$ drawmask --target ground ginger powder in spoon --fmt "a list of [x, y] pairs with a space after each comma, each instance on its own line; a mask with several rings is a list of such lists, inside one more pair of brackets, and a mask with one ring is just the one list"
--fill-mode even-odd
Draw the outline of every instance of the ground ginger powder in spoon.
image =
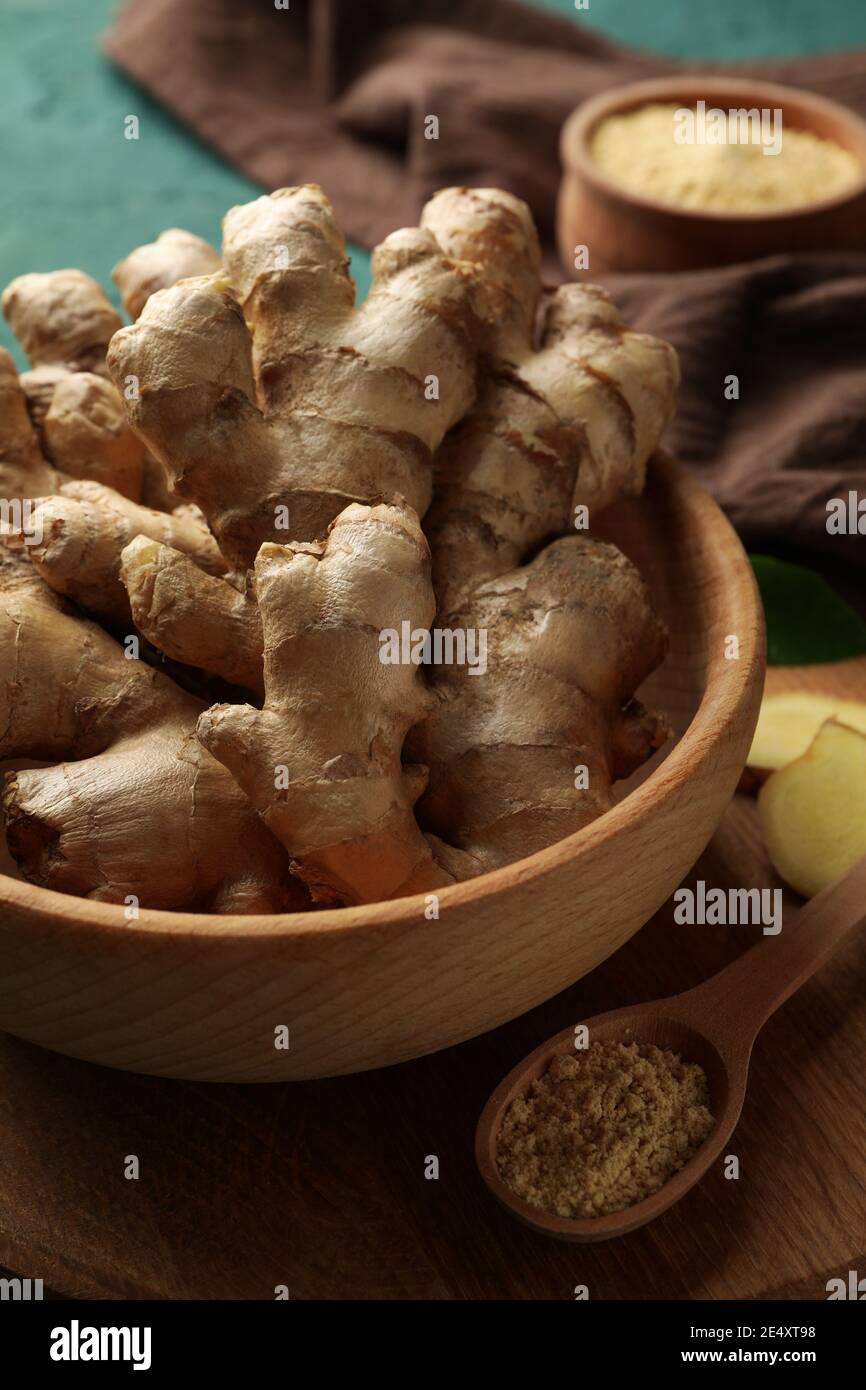
[[555, 1057], [546, 1073], [508, 1107], [497, 1138], [497, 1165], [503, 1181], [530, 1205], [564, 1217], [589, 1218], [622, 1210], [653, 1194], [695, 1154], [715, 1123], [708, 1108], [708, 1080], [702, 1068], [652, 1044], [601, 1041], [571, 1055]]

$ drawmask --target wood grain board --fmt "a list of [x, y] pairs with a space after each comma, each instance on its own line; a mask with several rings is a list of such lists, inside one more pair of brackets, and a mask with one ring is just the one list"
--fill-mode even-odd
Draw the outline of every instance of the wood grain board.
[[[687, 988], [718, 969], [755, 939], [758, 928], [674, 925], [669, 903], [638, 935], [590, 976], [515, 1022], [459, 1047], [390, 1069], [329, 1080], [260, 1087], [179, 1082], [113, 1072], [52, 1054], [13, 1038], [0, 1037], [0, 1261], [63, 1292], [83, 1297], [269, 1299], [285, 1283], [294, 1299], [571, 1299], [581, 1283], [593, 1299], [824, 1298], [827, 1278], [855, 1269], [866, 1275], [866, 1081], [866, 935], [856, 939], [770, 1021], [756, 1044], [744, 1116], [728, 1149], [740, 1158], [741, 1177], [729, 1182], [717, 1168], [689, 1197], [651, 1226], [604, 1246], [559, 1245], [516, 1224], [488, 1197], [473, 1166], [472, 1140], [477, 1115], [492, 1088], [519, 1058], [547, 1036], [601, 1010]], [[718, 886], [767, 886], [776, 882], [760, 845], [753, 802], [738, 795], [693, 876]], [[866, 658], [829, 667], [769, 672], [772, 689], [813, 687], [866, 698]], [[125, 1157], [140, 1158], [141, 1177], [124, 1179]], [[428, 1155], [439, 1158], [439, 1180], [423, 1176]]]

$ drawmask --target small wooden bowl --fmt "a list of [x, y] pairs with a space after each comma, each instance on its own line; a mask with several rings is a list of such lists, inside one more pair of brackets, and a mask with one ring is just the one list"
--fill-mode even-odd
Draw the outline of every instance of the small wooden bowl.
[[[797, 89], [758, 81], [689, 73], [627, 84], [581, 104], [565, 122], [559, 143], [563, 168], [557, 212], [557, 241], [563, 267], [574, 278], [575, 246], [588, 246], [590, 277], [608, 271], [677, 271], [747, 261], [780, 252], [803, 250], [862, 250], [866, 240], [866, 123], [842, 105]], [[847, 192], [833, 199], [773, 213], [705, 213], [679, 208], [637, 194], [610, 179], [590, 156], [589, 141], [601, 119], [654, 102], [691, 106], [702, 98], [710, 108], [782, 108], [784, 128], [801, 128], [849, 149], [860, 161], [863, 177]]]
[[[309, 914], [244, 918], [147, 910], [126, 923], [122, 908], [74, 898], [0, 876], [0, 1027], [51, 1049], [115, 1067], [173, 1077], [234, 1081], [278, 1081], [353, 1072], [395, 1063], [460, 1042], [513, 1018], [562, 990], [618, 949], [664, 902], [706, 846], [734, 790], [749, 750], [765, 675], [763, 616], [751, 567], [733, 530], [709, 495], [679, 466], [661, 455], [652, 461], [647, 493], [606, 513], [604, 530], [641, 566], [671, 631], [671, 653], [643, 694], [667, 713], [678, 734], [606, 815], [582, 831], [512, 866], [441, 892], [439, 919], [426, 920], [423, 898]], [[289, 1049], [275, 1048], [275, 1029], [289, 1028]], [[726, 657], [726, 639], [739, 638], [739, 659]]]

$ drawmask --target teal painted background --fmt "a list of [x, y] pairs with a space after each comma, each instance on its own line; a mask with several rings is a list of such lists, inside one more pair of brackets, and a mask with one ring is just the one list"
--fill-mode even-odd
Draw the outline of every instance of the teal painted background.
[[[2, 95], [2, 138], [0, 152], [5, 212], [0, 224], [0, 285], [22, 272], [77, 265], [108, 285], [111, 266], [133, 246], [151, 239], [166, 225], [184, 226], [218, 243], [220, 218], [227, 207], [260, 191], [203, 146], [180, 125], [110, 68], [98, 52], [97, 41], [117, 7], [115, 0], [0, 0], [0, 91]], [[702, 5], [693, 0], [590, 0], [590, 9], [576, 14], [573, 0], [529, 0], [537, 6], [557, 10], [628, 44], [678, 56], [724, 59], [801, 54], [866, 43], [866, 2], [857, 0], [731, 0], [722, 5]], [[363, 294], [368, 282], [368, 256], [353, 246], [353, 271]], [[136, 143], [122, 138], [123, 117], [131, 112], [140, 117], [141, 137]], [[3, 323], [0, 342], [17, 351]]]

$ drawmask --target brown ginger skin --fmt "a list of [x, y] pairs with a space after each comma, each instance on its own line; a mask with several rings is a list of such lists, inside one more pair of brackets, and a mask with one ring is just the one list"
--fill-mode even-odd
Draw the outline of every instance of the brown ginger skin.
[[[279, 911], [298, 904], [299, 886], [289, 880], [287, 856], [261, 823], [233, 779], [198, 743], [194, 727], [204, 705], [140, 661], [127, 659], [123, 648], [95, 624], [85, 621], [47, 587], [30, 561], [39, 518], [34, 506], [14, 548], [0, 548], [0, 758], [70, 759], [58, 765], [6, 774], [7, 839], [26, 876], [44, 886], [112, 902], [132, 897], [143, 907], [206, 908], [229, 912]], [[66, 482], [44, 459], [12, 359], [0, 351], [0, 480], [6, 499], [29, 498], [35, 489], [91, 489], [110, 500], [99, 515], [116, 527], [114, 509], [145, 510], [97, 484]], [[198, 531], [216, 554], [213, 542], [197, 521]]]
[[144, 471], [144, 448], [129, 429], [122, 403], [113, 385], [99, 374], [71, 371], [59, 377], [54, 387], [49, 405], [41, 423], [41, 441], [46, 457], [70, 478], [90, 480], [109, 487], [134, 502], [141, 497]]
[[[639, 707], [633, 693], [664, 655], [665, 637], [636, 571], [614, 547], [571, 534], [517, 569], [548, 536], [571, 530], [579, 501], [595, 511], [642, 486], [644, 466], [671, 409], [677, 364], [665, 345], [626, 331], [601, 291], [567, 285], [552, 298], [539, 346], [532, 333], [541, 290], [537, 241], [526, 206], [496, 190], [445, 190], [425, 210], [425, 227], [395, 233], [375, 252], [373, 292], [357, 310], [341, 235], [322, 192], [312, 187], [283, 190], [228, 213], [222, 270], [207, 244], [175, 230], [129, 256], [115, 274], [138, 324], [114, 334], [109, 363], [126, 411], [165, 470], [168, 483], [207, 515], [149, 512], [100, 483], [124, 469], [116, 390], [100, 375], [106, 320], [77, 279], [55, 329], [44, 307], [59, 282], [24, 276], [8, 302], [41, 377], [26, 400], [10, 362], [0, 356], [0, 465], [9, 497], [38, 497], [29, 529], [20, 531], [0, 570], [0, 658], [6, 676], [3, 755], [69, 761], [8, 776], [9, 843], [34, 881], [104, 900], [241, 912], [281, 910], [307, 898], [352, 904], [429, 891], [519, 858], [583, 826], [610, 806], [610, 783], [631, 773], [665, 737], [664, 721]], [[489, 645], [487, 674], [461, 666], [434, 666], [429, 689], [413, 661], [383, 663], [382, 633], [428, 629], [435, 609], [428, 548], [416, 517], [430, 502], [435, 455], [438, 493], [429, 517], [440, 611], [453, 628], [485, 629]], [[70, 611], [38, 576], [112, 622], [129, 615], [165, 653], [263, 695], [263, 704], [205, 707]], [[168, 289], [181, 268], [210, 272]], [[98, 459], [104, 473], [69, 478]], [[476, 407], [475, 366], [479, 337], [483, 351]]]
[[40, 530], [40, 540], [29, 539], [26, 546], [32, 563], [50, 587], [74, 600], [81, 608], [116, 622], [129, 618], [129, 599], [119, 571], [123, 549], [138, 535], [168, 545], [186, 554], [201, 570], [220, 575], [226, 565], [212, 536], [195, 509], [162, 512], [131, 502], [111, 489], [92, 482], [78, 481], [61, 484], [54, 496], [36, 499], [31, 505], [28, 531]]
[[[543, 537], [571, 527], [579, 486], [595, 507], [642, 486], [645, 461], [668, 415], [676, 380], [676, 359], [664, 343], [626, 332], [605, 295], [576, 286], [564, 288], [548, 309], [545, 338], [535, 351], [532, 328], [541, 291], [537, 238], [526, 205], [496, 190], [450, 190], [431, 201], [423, 216], [451, 255], [477, 272], [469, 287], [473, 313], [484, 333], [480, 401], [449, 435], [437, 454], [439, 494], [427, 521], [437, 550], [441, 599], [464, 595], [459, 612], [441, 620], [453, 626], [484, 626], [479, 613], [501, 629], [492, 640], [508, 672], [497, 700], [490, 695], [490, 680], [454, 667], [433, 671], [439, 702], [432, 723], [423, 722], [410, 738], [419, 762], [431, 761], [435, 774], [422, 805], [427, 824], [450, 843], [435, 843], [436, 861], [459, 879], [520, 857], [595, 818], [610, 804], [611, 781], [630, 774], [667, 736], [663, 721], [643, 711], [631, 698], [639, 682], [663, 657], [665, 640], [634, 569], [613, 549], [575, 536], [573, 545], [552, 548], [531, 567], [508, 575], [511, 592], [529, 592], [528, 610], [515, 625], [504, 598], [475, 599], [471, 587], [518, 564]], [[142, 631], [168, 655], [237, 680], [228, 631], [239, 634], [245, 686], [257, 691], [259, 630], [248, 605], [225, 580], [204, 580], [182, 557], [136, 543], [125, 555], [124, 575]], [[634, 601], [634, 613], [617, 610], [631, 662], [617, 668], [619, 633], [608, 644], [609, 679], [584, 688], [574, 671], [564, 680], [541, 675], [551, 660], [550, 633], [568, 612], [571, 583], [590, 605], [608, 602], [617, 589]], [[277, 736], [297, 737], [296, 702], [281, 705], [274, 674], [265, 707], [272, 736], [250, 796], [277, 821], [286, 809], [272, 787]], [[244, 300], [245, 317], [263, 321], [253, 341], [259, 376], [283, 350], [280, 314], [264, 312], [254, 289]], [[226, 761], [251, 788], [250, 745], [235, 733], [235, 712], [220, 715], [228, 729]], [[225, 257], [242, 282], [259, 283], [261, 244], [252, 237], [248, 251]], [[528, 741], [525, 712], [503, 692], [523, 685], [536, 701], [527, 705], [543, 732], [543, 751]], [[327, 880], [315, 890], [353, 901], [337, 862], [345, 847], [330, 847]], [[291, 799], [292, 813], [279, 836], [299, 863], [313, 858], [298, 834], [297, 801]], [[331, 757], [342, 756], [338, 738], [352, 735], [355, 716], [336, 722]], [[237, 211], [240, 224], [256, 227], [263, 212], [255, 205]], [[575, 767], [582, 760], [589, 770], [590, 788], [574, 789]], [[518, 810], [508, 804], [508, 777], [521, 778]], [[193, 589], [204, 618], [190, 634]], [[305, 364], [291, 379], [303, 389]], [[480, 734], [477, 747], [464, 742], [472, 732]], [[465, 822], [475, 803], [479, 823]], [[336, 258], [343, 243], [328, 243]]]
[[122, 325], [122, 320], [97, 282], [80, 270], [67, 269], [43, 273], [29, 273], [15, 278], [2, 293], [2, 308], [10, 327], [24, 350], [33, 369], [41, 367], [65, 367], [67, 371], [105, 373], [105, 358], [108, 345], [113, 335]]
[[604, 291], [595, 286], [564, 285], [549, 299], [537, 348], [532, 330], [542, 290], [538, 243], [528, 209], [520, 200], [499, 190], [453, 188], [440, 191], [425, 208], [422, 220], [449, 254], [472, 266], [476, 286], [472, 303], [483, 328], [477, 404], [442, 444], [436, 459], [435, 497], [425, 524], [434, 560], [434, 584], [441, 614], [447, 614], [478, 585], [517, 566], [544, 541], [574, 529], [576, 506], [586, 505], [590, 519], [620, 497], [642, 491], [647, 460], [672, 416], [679, 376], [676, 354], [665, 342], [628, 330]]
[[[611, 783], [632, 774], [668, 737], [667, 723], [634, 700], [634, 691], [663, 658], [667, 640], [636, 569], [614, 546], [582, 536], [554, 542], [531, 564], [482, 587], [451, 620], [454, 630], [485, 630], [490, 647], [487, 673], [471, 674], [467, 666], [434, 666], [429, 674], [437, 703], [408, 736], [409, 757], [431, 766], [430, 784], [419, 811], [439, 866], [459, 881], [516, 859], [584, 826], [611, 806]], [[280, 660], [272, 660], [266, 720], [257, 711], [227, 706], [218, 712], [226, 751], [207, 743], [231, 767], [291, 853], [308, 869], [313, 861], [301, 787], [286, 803], [273, 788], [273, 766], [288, 759], [287, 747], [309, 749], [304, 720], [327, 722], [330, 741], [325, 756], [335, 765], [358, 756], [357, 739], [373, 740], [366, 703], [372, 675], [379, 675], [375, 645], [367, 640], [348, 669], [341, 626], [322, 626], [313, 671], [325, 671], [323, 689], [337, 689], [343, 715], [316, 701], [312, 672], [298, 669], [313, 647], [283, 625], [285, 612], [296, 623], [290, 580], [300, 583], [301, 571], [286, 566], [294, 548], [271, 547], [262, 551], [257, 588], [274, 610], [265, 624]], [[124, 551], [124, 573], [138, 627], [170, 657], [201, 666], [258, 692], [262, 687], [262, 625], [255, 602], [223, 579], [204, 576], [186, 557], [139, 538]], [[357, 849], [348, 841], [328, 847], [328, 879], [316, 891], [349, 901], [339, 856]], [[354, 557], [340, 550], [341, 585], [348, 593], [369, 561], [360, 532]], [[327, 782], [321, 796], [346, 799], [344, 786]], [[576, 767], [586, 766], [589, 786], [575, 787]], [[403, 837], [417, 847], [418, 842], [406, 812]], [[409, 683], [404, 709], [412, 709], [414, 683]], [[316, 547], [299, 548], [309, 566]], [[316, 601], [330, 614], [330, 600], [320, 593]], [[420, 610], [414, 610], [412, 626], [423, 627]], [[255, 729], [258, 750], [253, 757], [250, 728]]]
[[221, 265], [219, 254], [207, 241], [183, 229], [169, 228], [159, 234], [155, 241], [138, 247], [113, 268], [112, 278], [120, 291], [125, 310], [133, 320], [138, 318], [150, 296], [185, 279], [212, 274], [218, 271]]
[[[143, 507], [114, 489], [86, 479], [70, 479], [48, 461], [28, 410], [26, 398], [11, 355], [0, 349], [0, 495], [8, 502], [27, 502], [21, 516], [4, 515], [2, 540], [14, 548], [23, 548], [49, 585], [89, 610], [115, 620], [129, 619], [128, 599], [119, 575], [121, 549], [135, 536], [141, 533], [185, 552], [207, 571], [219, 573], [226, 568], [215, 542], [199, 513], [187, 507], [166, 513]], [[113, 392], [109, 383], [82, 373], [66, 377], [69, 382], [95, 382]]]
[[[628, 776], [668, 737], [665, 721], [638, 706], [633, 693], [663, 658], [667, 639], [638, 573], [614, 547], [574, 534], [543, 549], [532, 563], [516, 569], [547, 538], [574, 530], [576, 506], [586, 505], [590, 518], [620, 497], [642, 491], [647, 459], [672, 414], [678, 377], [677, 355], [665, 343], [628, 331], [605, 293], [593, 286], [563, 285], [548, 302], [537, 347], [532, 330], [541, 293], [538, 244], [526, 205], [499, 190], [449, 189], [433, 197], [422, 218], [450, 254], [472, 264], [476, 277], [475, 310], [483, 328], [477, 404], [444, 441], [436, 460], [436, 492], [425, 524], [431, 547], [440, 626], [487, 631], [490, 648], [486, 676], [456, 665], [433, 668], [432, 683], [440, 702], [432, 717], [409, 734], [408, 753], [430, 767], [428, 790], [418, 809], [422, 823], [471, 858], [477, 873], [514, 861], [579, 829], [610, 807], [612, 781]], [[585, 768], [589, 786], [575, 785], [578, 768]]]
[[27, 401], [12, 356], [4, 349], [0, 348], [0, 494], [5, 500], [23, 499], [54, 491], [60, 484], [58, 472], [44, 457], [27, 409]]
[[531, 212], [526, 202], [503, 190], [486, 188], [448, 188], [438, 191], [422, 210], [421, 226], [431, 231], [445, 253], [468, 268], [473, 308], [479, 327], [479, 345], [484, 356], [517, 364], [527, 353], [542, 292], [540, 244]]
[[261, 619], [255, 598], [245, 585], [240, 587], [226, 578], [206, 573], [194, 558], [141, 533], [124, 548], [121, 557], [121, 579], [127, 591], [134, 624], [150, 643], [166, 656], [263, 695], [263, 639]]
[[301, 905], [300, 887], [289, 879], [286, 855], [253, 811], [232, 777], [199, 745], [194, 728], [204, 705], [141, 661], [127, 659], [123, 648], [98, 626], [81, 618], [47, 588], [25, 559], [0, 550], [0, 666], [5, 676], [0, 693], [0, 757], [71, 761], [6, 774], [7, 840], [26, 877], [43, 886], [103, 901], [122, 903], [131, 895], [141, 907], [270, 913]]
[[137, 324], [114, 335], [108, 362], [134, 426], [161, 462], [174, 491], [201, 506], [228, 561], [240, 571], [250, 566], [264, 540], [313, 540], [324, 535], [331, 520], [349, 503], [401, 494], [420, 515], [432, 493], [432, 455], [447, 430], [466, 412], [474, 393], [474, 320], [464, 274], [442, 253], [431, 233], [418, 228], [395, 232], [373, 254], [373, 289], [357, 310], [342, 238], [325, 195], [313, 185], [282, 190], [230, 211], [225, 219], [223, 257], [227, 275], [190, 280], [150, 297]]
[[[429, 767], [429, 785], [417, 811], [422, 824], [472, 858], [478, 873], [512, 862], [575, 832], [611, 807], [611, 782], [629, 776], [669, 735], [665, 720], [638, 705], [633, 693], [663, 659], [667, 645], [666, 631], [653, 612], [646, 587], [635, 567], [612, 544], [573, 535], [550, 544], [532, 563], [479, 587], [450, 621], [452, 628], [487, 632], [486, 672], [473, 674], [469, 665], [434, 665], [431, 685], [439, 703], [429, 718], [411, 731], [406, 753]], [[576, 785], [578, 768], [586, 768], [588, 786]]]
[[19, 380], [46, 459], [69, 477], [89, 478], [112, 486], [134, 500], [141, 495], [145, 449], [128, 426], [120, 397], [106, 375], [105, 355], [111, 338], [123, 322], [97, 282], [81, 271], [73, 269], [22, 275], [11, 282], [2, 295], [3, 312], [32, 365]]
[[[184, 279], [214, 273], [220, 269], [220, 256], [207, 241], [183, 229], [171, 228], [160, 233], [155, 241], [136, 248], [113, 269], [112, 278], [120, 291], [125, 309], [131, 319], [137, 319], [151, 295]], [[162, 467], [151, 454], [145, 452], [143, 485], [141, 500], [155, 510], [172, 511], [177, 508], [179, 499], [168, 490]]]
[[[115, 488], [124, 496], [168, 511], [177, 506], [154, 471], [155, 463], [128, 425], [123, 403], [109, 378], [105, 360], [109, 342], [123, 322], [98, 283], [78, 269], [21, 275], [11, 282], [2, 295], [3, 311], [32, 366], [19, 378], [45, 459], [68, 477], [92, 480]], [[114, 269], [129, 314], [136, 318], [150, 294], [187, 276], [211, 273], [220, 267], [219, 255], [206, 241], [180, 229], [169, 229], [153, 243], [136, 249]], [[34, 495], [50, 491], [43, 486]]]
[[352, 504], [334, 521], [325, 544], [263, 545], [255, 565], [255, 584], [264, 635], [264, 708], [227, 704], [210, 709], [199, 721], [199, 738], [230, 769], [291, 857], [294, 869], [317, 899], [351, 903], [370, 902], [433, 889], [453, 881], [437, 864], [414, 818], [413, 805], [425, 782], [423, 769], [400, 764], [405, 731], [424, 716], [430, 702], [415, 664], [384, 664], [380, 634], [409, 627], [424, 630], [432, 620], [434, 603], [429, 574], [429, 553], [415, 514], [403, 504], [367, 506]]

